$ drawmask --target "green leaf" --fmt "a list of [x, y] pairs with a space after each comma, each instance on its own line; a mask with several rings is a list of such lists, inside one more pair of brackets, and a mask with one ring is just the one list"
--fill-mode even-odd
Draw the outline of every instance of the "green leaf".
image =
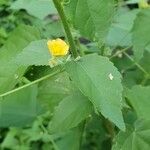
[[15, 1], [11, 6], [11, 9], [15, 9], [16, 10], [21, 9], [25, 9], [29, 14], [34, 16], [40, 19], [43, 19], [50, 14], [55, 14], [56, 12], [56, 10], [53, 4], [52, 0], [19, 0]]
[[136, 19], [132, 30], [133, 34], [132, 38], [133, 42], [133, 49], [135, 57], [138, 60], [140, 60], [143, 56], [144, 51], [146, 48], [150, 43], [150, 18], [149, 20], [150, 16], [150, 9], [143, 9], [145, 10], [141, 10], [139, 14], [138, 14]]
[[146, 48], [146, 49], [150, 54], [150, 42], [149, 44]]
[[134, 127], [128, 127], [126, 132], [119, 132], [119, 133], [116, 138], [115, 143], [113, 146], [112, 150], [149, 150], [150, 148], [150, 120], [140, 120], [135, 122]]
[[8, 91], [13, 88], [18, 81], [19, 79], [24, 73], [27, 68], [19, 65], [14, 62], [14, 60], [16, 57], [22, 50], [24, 48], [32, 41], [39, 39], [40, 39], [40, 35], [38, 30], [35, 28], [30, 26], [22, 25], [21, 26], [14, 30], [11, 34], [9, 38], [6, 42], [4, 46], [0, 49], [0, 93], [2, 93]]
[[110, 61], [105, 57], [100, 56], [93, 54], [94, 55], [89, 55], [85, 56], [78, 61], [73, 61], [66, 64], [66, 69], [74, 83], [81, 91], [84, 95], [88, 97], [98, 111], [102, 113], [102, 115], [110, 120], [118, 126], [121, 130], [125, 130], [125, 126], [122, 115], [121, 109], [122, 93], [121, 76], [120, 74]]
[[5, 138], [1, 144], [1, 148], [4, 148], [2, 149], [6, 148], [10, 148], [15, 147], [18, 143], [17, 139], [15, 139], [15, 137], [17, 133], [16, 129], [11, 129], [11, 131], [9, 131], [5, 137]]
[[71, 90], [71, 85], [69, 77], [67, 73], [65, 72], [63, 72], [47, 80], [46, 80], [39, 84], [38, 97], [40, 104], [45, 112], [45, 110], [53, 111], [54, 107], [58, 105], [60, 101], [71, 94], [72, 88]]
[[150, 74], [150, 66], [149, 68], [150, 64], [150, 52], [146, 51], [145, 52], [143, 57], [140, 61], [140, 65]]
[[37, 114], [37, 107], [38, 105], [36, 97], [37, 95], [37, 86], [35, 85], [21, 90], [10, 95], [3, 97], [0, 98], [0, 127], [20, 126], [24, 126], [31, 122], [36, 118]]
[[127, 3], [125, 4], [135, 4], [141, 1], [142, 0], [129, 0], [125, 2]]
[[80, 125], [80, 126], [69, 131], [61, 134], [60, 135], [58, 134], [57, 136], [57, 134], [53, 136], [54, 135], [52, 135], [58, 148], [56, 149], [63, 150], [68, 150], [66, 149], [73, 150], [78, 150], [80, 149], [81, 139], [83, 131], [83, 125]]
[[137, 114], [138, 118], [140, 118], [149, 119], [150, 107], [150, 100], [149, 102], [150, 94], [150, 86], [145, 87], [138, 85], [139, 86], [134, 86], [131, 90], [127, 90], [126, 95], [126, 96], [133, 107], [135, 111]]
[[120, 9], [119, 9], [115, 16], [114, 20], [110, 29], [109, 32], [107, 39], [107, 43], [112, 46], [130, 46], [132, 45], [132, 41], [131, 36], [132, 38], [131, 34], [132, 35], [130, 31], [132, 29], [134, 21], [138, 12], [139, 12], [138, 10], [134, 10], [130, 11], [127, 9], [122, 8]]
[[106, 36], [112, 20], [115, 8], [114, 9], [115, 4], [113, 0], [72, 0], [68, 3], [68, 6], [66, 3], [66, 14], [67, 14], [71, 15], [68, 17], [71, 18], [72, 22], [77, 29], [79, 30], [82, 35], [93, 40], [95, 39], [98, 41], [103, 42]]
[[[86, 133], [83, 141], [84, 141], [83, 145], [85, 145], [83, 146], [90, 150], [93, 150], [95, 147], [95, 145], [97, 149], [95, 150], [108, 150], [110, 149], [109, 138], [105, 127], [104, 124], [106, 124], [102, 118], [102, 117], [99, 116], [95, 114], [86, 122], [85, 133]], [[105, 141], [105, 145], [104, 143]]]
[[55, 21], [47, 24], [45, 25], [44, 23], [44, 29], [46, 30], [42, 31], [45, 33], [43, 33], [47, 39], [51, 38], [54, 39], [52, 38], [64, 37], [65, 35], [64, 36], [64, 31], [60, 20], [57, 20], [59, 21]]
[[37, 40], [39, 41], [34, 41], [29, 44], [28, 46], [23, 49], [21, 53], [18, 54], [14, 61], [18, 64], [26, 66], [34, 65], [38, 66], [39, 65], [49, 65], [49, 61], [51, 57], [47, 47], [47, 40]]
[[0, 6], [7, 5], [9, 4], [9, 0], [1, 0], [0, 2]]
[[54, 112], [53, 118], [52, 119], [49, 125], [49, 129], [51, 133], [56, 132], [61, 132], [77, 126], [80, 122], [89, 116], [92, 111], [92, 106], [88, 99], [79, 92], [76, 93], [71, 95], [67, 97], [61, 102], [60, 103]]

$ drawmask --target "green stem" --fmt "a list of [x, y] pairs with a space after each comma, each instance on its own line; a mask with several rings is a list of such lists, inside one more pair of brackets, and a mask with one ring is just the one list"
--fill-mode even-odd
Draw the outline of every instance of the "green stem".
[[83, 139], [84, 134], [85, 132], [87, 120], [85, 120], [81, 123], [80, 127], [81, 127], [80, 131], [81, 129], [80, 142], [80, 149], [82, 149]]
[[145, 74], [146, 78], [150, 78], [150, 74], [139, 64], [127, 53], [125, 51], [123, 52], [125, 56], [133, 62], [141, 71]]
[[22, 77], [22, 82], [26, 84], [31, 83], [31, 81], [29, 81], [26, 77]]
[[48, 132], [46, 128], [45, 128], [43, 124], [40, 125], [44, 133], [46, 133], [48, 135], [49, 134], [49, 137], [52, 144], [55, 150], [59, 150], [58, 146], [56, 145], [54, 140], [51, 136]]
[[29, 83], [15, 89], [7, 92], [3, 94], [0, 95], [0, 99], [1, 98], [5, 96], [9, 95], [16, 92], [28, 87], [40, 82], [49, 78], [63, 71], [62, 69], [62, 71], [58, 70], [57, 71], [52, 73], [52, 74], [47, 75], [41, 78]]
[[61, 4], [60, 0], [53, 0], [53, 2], [57, 10], [62, 22], [66, 35], [69, 43], [71, 52], [74, 58], [76, 58], [78, 55], [76, 48], [75, 43], [72, 36], [69, 25], [68, 24], [67, 19], [64, 12], [62, 4]]
[[117, 54], [123, 54], [121, 53], [125, 52], [131, 48], [131, 46], [129, 47], [127, 47], [121, 50], [116, 52], [115, 54], [110, 57], [110, 59], [114, 58], [115, 57], [119, 55]]

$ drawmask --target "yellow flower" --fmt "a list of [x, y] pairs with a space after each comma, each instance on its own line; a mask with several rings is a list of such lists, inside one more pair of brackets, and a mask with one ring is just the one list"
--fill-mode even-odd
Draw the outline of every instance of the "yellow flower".
[[139, 6], [139, 8], [144, 8], [142, 9], [149, 8], [150, 8], [150, 6], [146, 0], [140, 0], [138, 4]]
[[49, 51], [50, 52], [52, 56], [64, 56], [68, 54], [69, 49], [69, 45], [66, 44], [66, 42], [60, 39], [55, 39], [57, 40], [49, 40], [47, 43]]

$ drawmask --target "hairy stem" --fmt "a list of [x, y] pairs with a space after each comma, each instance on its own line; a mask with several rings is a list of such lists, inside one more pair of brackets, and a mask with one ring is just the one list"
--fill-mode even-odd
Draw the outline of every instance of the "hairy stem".
[[63, 7], [60, 1], [61, 0], [53, 0], [53, 2], [57, 10], [62, 22], [66, 35], [70, 46], [70, 50], [74, 58], [76, 58], [78, 55], [76, 48], [75, 43], [73, 39], [73, 37], [71, 33], [69, 25], [67, 21], [67, 19], [64, 12]]

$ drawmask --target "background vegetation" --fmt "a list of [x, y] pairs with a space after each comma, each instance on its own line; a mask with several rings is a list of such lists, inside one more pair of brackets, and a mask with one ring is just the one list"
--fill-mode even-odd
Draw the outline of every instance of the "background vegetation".
[[0, 0], [0, 149], [5, 150], [111, 150], [150, 150], [150, 100], [150, 66], [150, 11], [148, 3], [144, 3], [139, 0], [130, 0], [126, 1], [120, 0], [61, 0], [67, 20], [69, 26], [80, 58], [67, 62], [66, 57], [60, 58], [61, 62], [57, 67], [50, 68], [49, 63], [51, 57], [47, 49], [46, 43], [48, 39], [54, 39], [59, 38], [67, 40], [60, 18], [52, 0]]

